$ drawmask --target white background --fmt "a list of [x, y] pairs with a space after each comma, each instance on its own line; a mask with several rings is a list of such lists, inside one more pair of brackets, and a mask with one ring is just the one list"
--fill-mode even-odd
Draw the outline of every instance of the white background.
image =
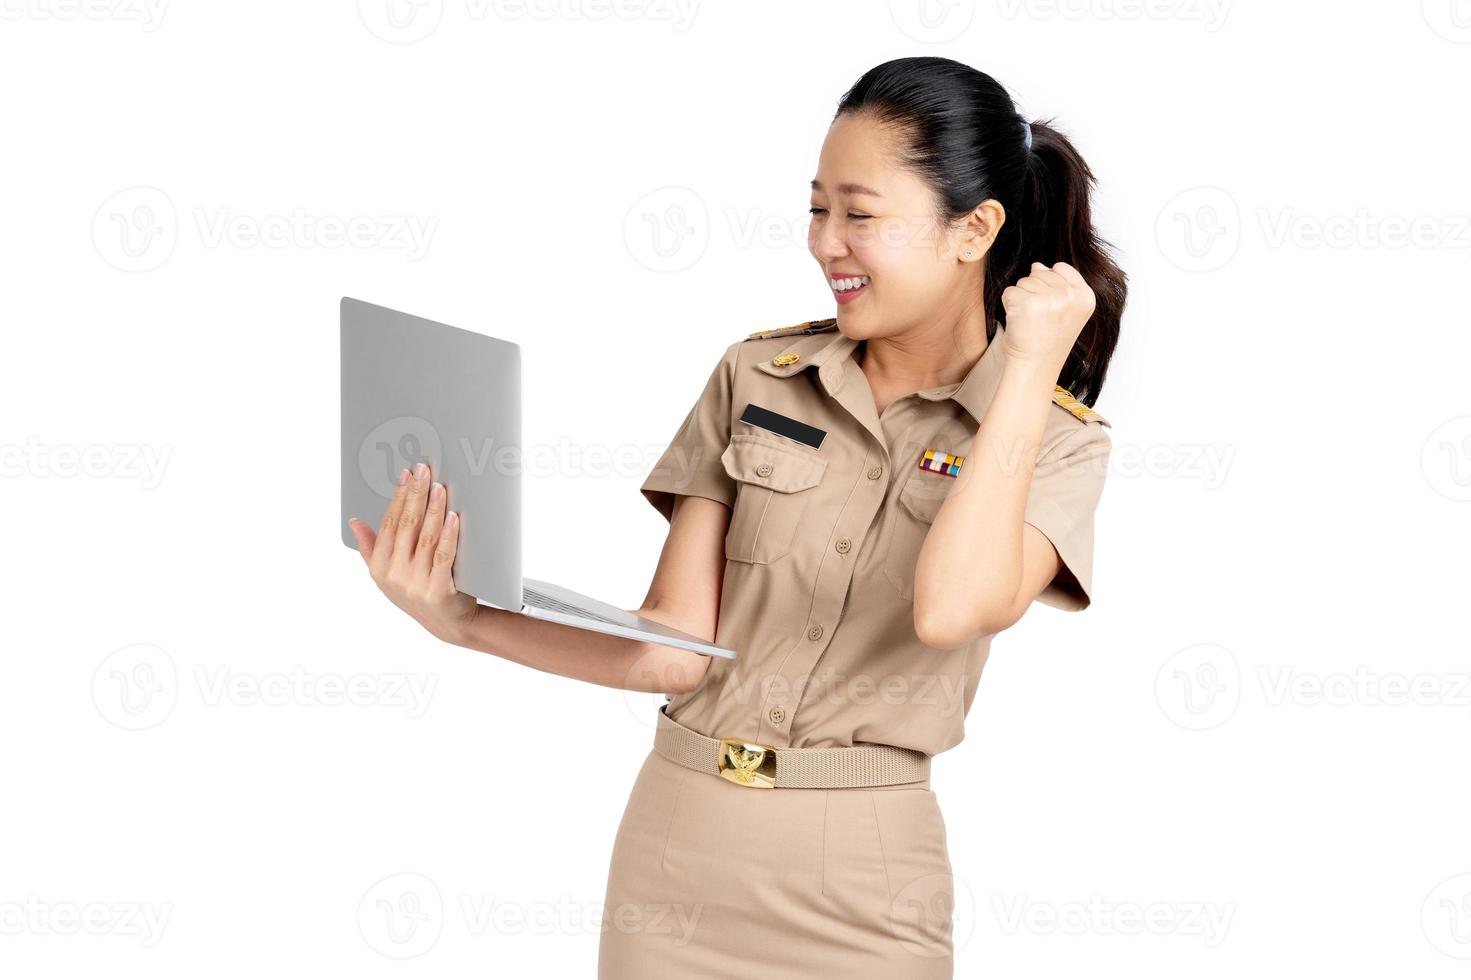
[[[895, 56], [946, 54], [995, 75], [1031, 118], [1055, 117], [1098, 174], [1097, 221], [1131, 279], [1122, 340], [1098, 409], [1113, 422], [1114, 467], [1099, 513], [1095, 605], [1082, 615], [1039, 608], [997, 641], [962, 743], [934, 765], [957, 883], [957, 976], [1464, 975], [1471, 948], [1465, 551], [1471, 510], [1466, 93], [1471, 87], [1471, 8], [1465, 3], [1024, 2], [578, 5], [569, 0], [513, 6], [429, 0], [394, 26], [381, 3], [2, 0], [3, 228], [4, 675], [0, 682], [0, 971], [10, 976], [592, 976], [610, 847], [660, 699], [579, 683], [436, 642], [382, 598], [338, 533], [337, 299], [346, 294], [519, 341], [525, 354], [527, 442], [572, 447], [529, 475], [527, 572], [636, 608], [667, 528], [637, 489], [728, 343], [752, 331], [833, 314], [833, 301], [804, 243], [808, 185], [836, 100], [865, 69]], [[334, 684], [364, 685], [360, 703], [333, 703]], [[363, 237], [343, 245], [331, 231], [353, 218]], [[270, 239], [294, 215], [306, 231]], [[619, 466], [584, 454], [621, 450]]]

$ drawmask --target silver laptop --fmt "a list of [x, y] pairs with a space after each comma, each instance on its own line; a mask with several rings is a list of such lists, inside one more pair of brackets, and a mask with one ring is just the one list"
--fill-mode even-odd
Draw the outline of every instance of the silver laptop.
[[575, 627], [728, 658], [737, 652], [554, 584], [523, 577], [521, 506], [521, 387], [519, 345], [346, 297], [340, 306], [342, 543], [358, 547], [346, 520], [353, 516], [376, 524], [392, 497], [400, 470], [424, 461], [447, 490], [450, 505], [460, 514], [461, 528], [453, 575], [456, 587], [484, 604]]

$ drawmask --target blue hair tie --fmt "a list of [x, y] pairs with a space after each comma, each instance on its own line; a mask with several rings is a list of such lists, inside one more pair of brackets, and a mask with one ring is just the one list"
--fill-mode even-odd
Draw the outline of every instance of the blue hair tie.
[[1024, 121], [1024, 147], [1028, 152], [1031, 149], [1033, 140], [1032, 135], [1032, 128], [1029, 122]]

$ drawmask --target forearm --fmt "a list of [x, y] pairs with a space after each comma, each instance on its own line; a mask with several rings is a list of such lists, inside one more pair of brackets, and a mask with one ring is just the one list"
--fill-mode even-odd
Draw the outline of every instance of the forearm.
[[473, 619], [450, 642], [539, 670], [614, 688], [657, 693], [679, 693], [692, 688], [700, 681], [709, 665], [709, 656], [647, 642], [581, 629], [480, 604]]
[[917, 558], [914, 617], [923, 634], [947, 637], [968, 637], [1002, 629], [1020, 615], [1024, 568], [1023, 523], [1032, 477], [1058, 373], [1050, 365], [1017, 359], [1008, 360], [994, 399], [988, 407], [953, 488], [941, 506]]

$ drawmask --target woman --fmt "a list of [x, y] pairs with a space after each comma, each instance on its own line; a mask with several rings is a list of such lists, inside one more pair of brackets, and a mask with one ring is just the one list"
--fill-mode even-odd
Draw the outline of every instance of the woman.
[[825, 138], [813, 187], [809, 247], [836, 298], [838, 317], [755, 334], [730, 345], [641, 492], [671, 523], [642, 614], [739, 650], [731, 661], [574, 629], [481, 606], [452, 587], [457, 523], [425, 469], [405, 476], [377, 535], [354, 520], [359, 546], [379, 587], [438, 637], [535, 667], [609, 686], [667, 693], [651, 748], [631, 793], [613, 849], [600, 950], [600, 977], [952, 977], [952, 889], [945, 826], [928, 778], [930, 757], [959, 743], [992, 636], [1015, 623], [1034, 599], [1070, 610], [1090, 603], [1092, 528], [1110, 447], [1103, 418], [1084, 404], [1097, 399], [1118, 334], [1126, 282], [1092, 229], [1088, 196], [1093, 175], [1067, 139], [1043, 122], [1026, 124], [1003, 88], [987, 75], [944, 57], [893, 60], [868, 71], [845, 95]]

